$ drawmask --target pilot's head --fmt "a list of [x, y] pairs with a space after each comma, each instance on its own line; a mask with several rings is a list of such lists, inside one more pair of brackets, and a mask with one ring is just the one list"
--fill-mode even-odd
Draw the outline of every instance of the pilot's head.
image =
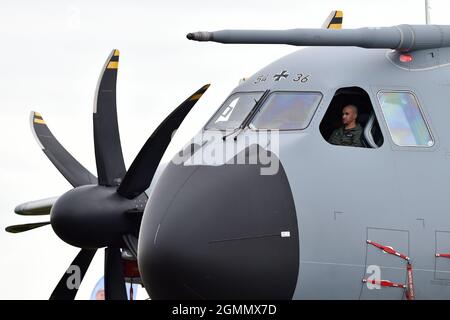
[[358, 115], [358, 110], [356, 106], [351, 104], [349, 104], [345, 106], [342, 111], [342, 121], [343, 125], [347, 125], [346, 126], [355, 122]]

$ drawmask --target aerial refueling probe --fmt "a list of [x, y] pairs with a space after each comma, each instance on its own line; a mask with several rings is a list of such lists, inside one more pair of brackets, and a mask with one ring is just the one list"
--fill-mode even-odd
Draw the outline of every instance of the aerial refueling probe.
[[411, 25], [403, 24], [398, 26], [374, 28], [342, 29], [300, 29], [278, 30], [223, 30], [212, 32], [195, 32], [187, 34], [188, 40], [205, 41], [210, 41], [222, 43], [249, 44], [285, 44], [297, 46], [355, 46], [365, 48], [388, 48], [398, 50], [402, 52], [408, 52], [416, 50], [450, 47], [450, 26], [444, 25]]

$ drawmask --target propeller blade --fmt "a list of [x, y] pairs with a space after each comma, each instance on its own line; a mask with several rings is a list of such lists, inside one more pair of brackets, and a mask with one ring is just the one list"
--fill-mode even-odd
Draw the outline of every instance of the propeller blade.
[[98, 178], [99, 184], [108, 186], [119, 185], [126, 172], [122, 151], [117, 119], [116, 100], [116, 85], [118, 69], [119, 55], [119, 50], [113, 50], [107, 60], [102, 70], [98, 83], [95, 96], [93, 117], [95, 152]]
[[45, 123], [42, 117], [39, 113], [32, 111], [30, 116], [31, 128], [34, 135], [39, 145], [43, 151], [50, 160], [61, 173], [73, 187], [97, 183], [97, 179], [70, 154], [58, 141], [53, 135]]
[[74, 300], [80, 285], [94, 256], [96, 252], [96, 249], [81, 249], [80, 251], [62, 277], [52, 293], [49, 300]]
[[29, 216], [42, 215], [46, 215], [50, 214], [51, 208], [58, 198], [59, 197], [55, 197], [53, 198], [48, 198], [39, 200], [31, 201], [18, 205], [14, 210], [16, 214], [21, 215]]
[[165, 151], [171, 140], [173, 131], [177, 129], [188, 113], [209, 87], [209, 83], [194, 93], [173, 111], [158, 127], [152, 134], [144, 145], [131, 165], [117, 191], [121, 195], [129, 199], [133, 199], [146, 190], [150, 185], [159, 163]]
[[19, 233], [27, 231], [44, 226], [50, 224], [50, 222], [40, 222], [38, 223], [34, 223], [15, 225], [6, 227], [5, 230], [10, 233]]
[[127, 296], [125, 282], [123, 274], [123, 264], [120, 249], [116, 248], [105, 248], [105, 272], [104, 276], [105, 294], [105, 300], [126, 300], [129, 298]]

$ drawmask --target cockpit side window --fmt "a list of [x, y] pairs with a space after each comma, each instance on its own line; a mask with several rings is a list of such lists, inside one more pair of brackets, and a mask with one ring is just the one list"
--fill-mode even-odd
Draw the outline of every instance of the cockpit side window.
[[427, 125], [425, 121], [418, 102], [416, 98], [411, 92], [403, 91], [392, 92], [380, 91], [378, 94], [378, 99], [391, 136], [394, 143], [399, 146], [430, 147], [434, 145], [434, 141]]
[[366, 91], [358, 87], [346, 87], [337, 90], [330, 104], [320, 125], [320, 131], [324, 139], [329, 143], [333, 145], [368, 148], [378, 148], [383, 144], [384, 140], [369, 96]]
[[301, 130], [306, 128], [309, 124], [322, 98], [322, 94], [318, 92], [273, 92], [268, 97], [261, 107], [258, 109], [249, 126], [253, 129], [266, 129], [289, 130]]
[[216, 113], [205, 126], [205, 130], [230, 130], [237, 129], [242, 123], [263, 94], [263, 92], [240, 92], [232, 95], [225, 101]]

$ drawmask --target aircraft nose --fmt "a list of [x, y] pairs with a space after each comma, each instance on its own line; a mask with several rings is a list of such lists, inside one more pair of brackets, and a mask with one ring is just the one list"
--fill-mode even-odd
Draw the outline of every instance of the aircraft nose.
[[297, 280], [299, 261], [299, 249], [297, 219], [292, 193], [285, 173], [280, 163], [278, 173], [271, 175], [261, 175], [261, 164], [227, 164], [220, 166], [187, 166], [170, 163], [162, 174], [149, 200], [141, 226], [139, 242], [139, 267], [145, 287], [152, 299], [292, 299]]

